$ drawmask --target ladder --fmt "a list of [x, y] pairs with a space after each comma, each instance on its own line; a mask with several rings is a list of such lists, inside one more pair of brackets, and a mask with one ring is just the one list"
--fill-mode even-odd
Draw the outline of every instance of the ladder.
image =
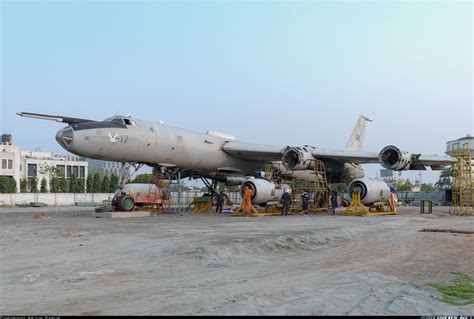
[[459, 144], [454, 144], [452, 150], [453, 156], [457, 158], [458, 162], [453, 165], [452, 201], [452, 208], [453, 212], [459, 215], [470, 215], [474, 214], [474, 197], [473, 184], [474, 162], [472, 161], [470, 149], [468, 143], [465, 143], [461, 148]]

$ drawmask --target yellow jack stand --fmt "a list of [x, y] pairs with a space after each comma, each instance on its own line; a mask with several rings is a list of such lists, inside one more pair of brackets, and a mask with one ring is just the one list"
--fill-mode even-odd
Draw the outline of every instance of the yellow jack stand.
[[243, 202], [238, 209], [235, 212], [231, 213], [231, 216], [250, 216], [252, 217], [261, 216], [260, 214], [251, 203], [250, 207], [250, 211], [249, 213], [245, 213], [243, 209]]
[[375, 206], [376, 210], [375, 212], [371, 212], [361, 201], [360, 197], [360, 193], [356, 192], [352, 194], [352, 200], [350, 205], [346, 208], [344, 210], [340, 215], [349, 216], [358, 216], [362, 217], [367, 216], [373, 216], [392, 215], [396, 215], [397, 213], [393, 211], [389, 211], [390, 204], [389, 206], [388, 202], [385, 209], [383, 205], [379, 205]]
[[203, 196], [201, 197], [195, 197], [188, 207], [188, 209], [194, 204], [195, 206], [195, 210], [194, 208], [193, 214], [203, 213], [207, 213], [211, 211], [212, 207], [212, 201], [210, 196]]

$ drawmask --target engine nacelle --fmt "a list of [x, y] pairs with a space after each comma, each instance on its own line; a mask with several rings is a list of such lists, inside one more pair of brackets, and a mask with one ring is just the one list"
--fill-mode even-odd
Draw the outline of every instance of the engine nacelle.
[[303, 146], [301, 147], [287, 147], [283, 154], [282, 158], [282, 162], [285, 168], [289, 170], [301, 170], [314, 169], [314, 158], [312, 154], [313, 147], [307, 146]]
[[405, 151], [400, 150], [397, 146], [389, 145], [384, 147], [379, 154], [379, 160], [381, 164], [384, 168], [396, 171], [409, 170], [410, 166], [413, 161], [413, 155]]
[[361, 203], [368, 205], [368, 204], [381, 203], [386, 202], [389, 198], [391, 192], [389, 187], [384, 181], [376, 179], [363, 178], [359, 178], [351, 182], [348, 187], [348, 193], [351, 194], [355, 192], [360, 192]]
[[277, 184], [266, 179], [252, 177], [246, 180], [241, 186], [241, 193], [243, 196], [243, 191], [247, 185], [251, 188], [253, 193], [252, 198], [252, 203], [259, 205], [268, 203], [269, 202], [279, 202], [282, 196], [285, 191], [291, 192], [290, 186], [286, 184]]
[[226, 177], [225, 180], [225, 185], [228, 186], [238, 186], [242, 184], [245, 181], [245, 177], [236, 177], [230, 176], [232, 177]]

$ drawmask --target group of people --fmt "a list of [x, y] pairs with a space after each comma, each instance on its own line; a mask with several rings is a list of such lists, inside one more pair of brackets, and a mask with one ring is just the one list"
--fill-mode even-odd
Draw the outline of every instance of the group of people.
[[[287, 216], [290, 207], [292, 202], [292, 197], [288, 190], [285, 190], [285, 191], [281, 198], [280, 202], [282, 205], [281, 215], [283, 216]], [[308, 215], [309, 209], [309, 204], [311, 197], [310, 193], [306, 190], [305, 190], [303, 194], [301, 196], [301, 206], [305, 215]]]
[[[280, 202], [282, 204], [281, 215], [283, 216], [287, 216], [293, 200], [291, 194], [287, 188], [281, 197]], [[253, 193], [252, 189], [248, 186], [244, 188], [243, 197], [243, 201], [242, 206], [244, 212], [249, 213], [252, 207], [251, 200]], [[309, 204], [311, 199], [311, 195], [306, 189], [301, 196], [301, 206], [305, 215], [308, 215], [309, 211]], [[225, 201], [225, 194], [221, 191], [217, 196], [216, 205], [216, 213], [222, 213], [223, 206]], [[332, 190], [331, 195], [331, 206], [333, 214], [335, 214], [335, 210], [338, 206], [337, 201], [337, 192]]]

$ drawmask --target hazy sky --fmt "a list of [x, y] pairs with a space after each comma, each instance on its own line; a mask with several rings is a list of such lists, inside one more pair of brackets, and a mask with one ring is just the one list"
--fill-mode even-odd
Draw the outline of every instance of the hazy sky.
[[[1, 1], [1, 98], [0, 131], [13, 134], [14, 143], [24, 148], [64, 152], [53, 137], [62, 124], [22, 118], [14, 113], [24, 111], [103, 119], [118, 112], [198, 131], [210, 129], [228, 132], [244, 141], [282, 145], [310, 144], [321, 148], [343, 148], [360, 113], [375, 119], [367, 128], [366, 150], [378, 152], [386, 144], [395, 144], [408, 151], [430, 154], [443, 154], [446, 141], [473, 133], [473, 4], [469, 2], [297, 2], [180, 2], [146, 1], [141, 2]], [[438, 173], [423, 174], [423, 182], [434, 182]], [[379, 168], [373, 165], [366, 175], [374, 177]], [[407, 172], [404, 176], [412, 178], [418, 173]]]

